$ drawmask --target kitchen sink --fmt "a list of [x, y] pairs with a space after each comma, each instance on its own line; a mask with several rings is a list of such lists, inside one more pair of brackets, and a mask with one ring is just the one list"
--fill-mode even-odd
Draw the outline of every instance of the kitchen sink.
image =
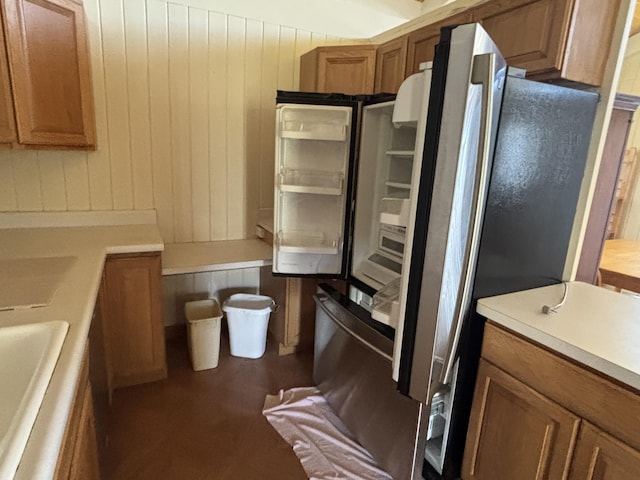
[[69, 327], [68, 323], [63, 321], [50, 321], [46, 322], [15, 326], [0, 327], [0, 479], [13, 478], [17, 468], [56, 364]]

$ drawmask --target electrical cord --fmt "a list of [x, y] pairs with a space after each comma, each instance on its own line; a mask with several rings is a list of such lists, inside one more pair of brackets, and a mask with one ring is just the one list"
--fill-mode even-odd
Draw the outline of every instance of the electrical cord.
[[560, 302], [556, 305], [552, 306], [544, 305], [542, 308], [542, 313], [546, 314], [557, 313], [557, 310], [561, 308], [564, 304], [566, 301], [568, 293], [568, 284], [567, 282], [563, 282], [563, 284], [564, 288], [563, 295]]

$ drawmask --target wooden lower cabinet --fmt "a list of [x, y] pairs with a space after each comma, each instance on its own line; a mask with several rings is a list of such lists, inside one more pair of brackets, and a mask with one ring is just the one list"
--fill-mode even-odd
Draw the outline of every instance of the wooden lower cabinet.
[[634, 449], [587, 422], [583, 422], [575, 450], [573, 466], [569, 480], [637, 480], [640, 476], [640, 451]]
[[464, 480], [501, 479], [630, 480], [640, 478], [640, 392], [614, 382], [591, 371], [578, 364], [491, 323], [487, 323], [465, 447], [462, 474]]
[[572, 447], [577, 435], [580, 419], [567, 410], [552, 402], [501, 370], [481, 360], [474, 398], [480, 401], [475, 401], [468, 433], [463, 469], [465, 479], [486, 480], [517, 478], [527, 479], [548, 478], [566, 478], [572, 453]]
[[110, 385], [115, 388], [158, 380], [166, 378], [167, 374], [164, 332], [162, 317], [162, 285], [160, 252], [152, 253], [126, 254], [108, 256], [105, 267], [104, 295], [106, 296], [106, 324]]
[[89, 380], [89, 354], [87, 349], [76, 388], [76, 392], [72, 404], [70, 416], [67, 424], [54, 478], [56, 480], [97, 480], [101, 478], [99, 465], [91, 384]]

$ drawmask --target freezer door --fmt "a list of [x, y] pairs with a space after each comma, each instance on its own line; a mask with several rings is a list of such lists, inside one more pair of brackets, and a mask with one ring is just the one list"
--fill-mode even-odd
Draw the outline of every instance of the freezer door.
[[470, 308], [474, 275], [485, 202], [506, 72], [506, 64], [493, 42], [478, 23], [443, 30], [434, 63], [418, 195], [410, 247], [411, 254], [402, 270], [408, 272], [401, 287], [400, 315], [402, 328], [397, 330], [394, 351], [394, 368], [400, 391], [418, 400], [429, 403], [434, 393], [450, 381], [450, 373], [454, 363], [459, 329]]
[[346, 233], [350, 221], [351, 185], [355, 136], [352, 126], [356, 116], [356, 106], [293, 104], [277, 104], [276, 115], [276, 148], [274, 218], [274, 241], [273, 272], [279, 274], [341, 277], [345, 277], [349, 239]]

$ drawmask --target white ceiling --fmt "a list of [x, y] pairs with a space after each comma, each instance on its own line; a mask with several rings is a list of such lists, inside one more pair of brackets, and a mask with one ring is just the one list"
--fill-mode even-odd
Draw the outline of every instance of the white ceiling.
[[417, 0], [171, 0], [175, 3], [180, 3], [228, 14], [267, 22], [345, 38], [368, 38], [406, 22], [440, 6], [456, 1], [454, 0], [425, 0], [421, 2]]

